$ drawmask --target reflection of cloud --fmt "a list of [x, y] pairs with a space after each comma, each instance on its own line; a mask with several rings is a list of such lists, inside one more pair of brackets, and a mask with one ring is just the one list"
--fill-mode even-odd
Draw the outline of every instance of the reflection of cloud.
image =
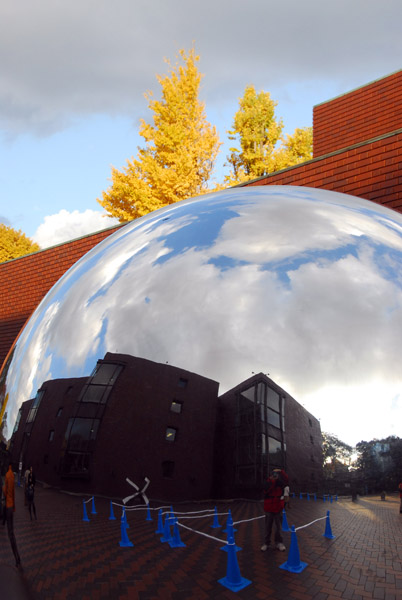
[[176, 205], [133, 223], [108, 238], [71, 269], [38, 310], [32, 336], [23, 357], [14, 359], [15, 395], [26, 400], [29, 386], [36, 391], [46, 373], [58, 377], [86, 375], [106, 351], [126, 353], [181, 367], [219, 381], [222, 392], [250, 376], [251, 372], [266, 372], [298, 400], [334, 397], [327, 390], [337, 390], [337, 398], [350, 398], [351, 389], [356, 407], [367, 401], [371, 381], [377, 391], [382, 382], [398, 385], [399, 359], [401, 352], [402, 299], [401, 216], [391, 214], [396, 226], [390, 227], [389, 211], [364, 201], [319, 190], [269, 187], [235, 190]]

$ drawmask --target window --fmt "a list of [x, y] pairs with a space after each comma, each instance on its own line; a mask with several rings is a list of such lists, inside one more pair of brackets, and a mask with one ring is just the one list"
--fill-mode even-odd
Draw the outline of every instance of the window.
[[106, 404], [109, 395], [115, 382], [123, 369], [122, 365], [111, 363], [98, 363], [94, 370], [83, 391], [81, 397], [81, 402], [95, 403], [100, 404]]
[[83, 418], [70, 418], [66, 433], [66, 439], [68, 442], [68, 446], [69, 450], [86, 450], [89, 442], [95, 440], [96, 438], [100, 420], [99, 419]]
[[188, 384], [188, 380], [184, 378], [179, 378], [178, 387], [182, 388], [186, 388]]
[[169, 478], [173, 478], [175, 465], [174, 461], [163, 461], [162, 464], [162, 476], [165, 477]]
[[281, 441], [271, 437], [268, 438], [269, 457], [269, 461], [271, 466], [276, 466], [282, 468], [283, 462], [283, 457], [282, 446]]
[[312, 427], [312, 421], [310, 418], [308, 419], [310, 427]]
[[279, 430], [280, 426], [280, 417], [278, 413], [269, 408], [267, 410], [268, 423], [278, 428]]
[[26, 423], [31, 423], [35, 420], [37, 412], [39, 408], [42, 398], [44, 394], [44, 390], [39, 390], [32, 404], [27, 417]]
[[54, 430], [50, 430], [49, 432], [48, 441], [51, 442], [53, 441], [54, 437]]
[[58, 418], [62, 415], [63, 409], [63, 407], [60, 407], [57, 412], [56, 417], [57, 418]]
[[311, 444], [314, 444], [314, 439], [312, 435], [310, 435], [310, 440]]
[[171, 412], [177, 413], [181, 413], [182, 411], [182, 402], [175, 400], [173, 400], [170, 407]]
[[16, 421], [14, 427], [13, 432], [13, 436], [16, 433], [19, 427], [20, 419], [21, 419], [22, 409], [20, 408], [18, 413]]
[[175, 441], [177, 434], [177, 429], [171, 427], [167, 427], [166, 432], [165, 439], [170, 442], [171, 442]]

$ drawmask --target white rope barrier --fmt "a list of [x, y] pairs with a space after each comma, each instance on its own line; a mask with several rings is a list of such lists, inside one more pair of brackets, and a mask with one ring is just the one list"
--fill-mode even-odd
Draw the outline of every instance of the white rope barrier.
[[301, 529], [305, 528], [319, 521], [326, 519], [327, 518], [326, 516], [317, 519], [305, 525], [300, 526], [296, 528], [295, 527], [295, 531], [297, 531]]
[[212, 536], [200, 531], [198, 531], [188, 527], [177, 521], [177, 525], [178, 525], [183, 528], [208, 538], [219, 542], [225, 544], [229, 543], [226, 541], [228, 540], [222, 540], [213, 536]]

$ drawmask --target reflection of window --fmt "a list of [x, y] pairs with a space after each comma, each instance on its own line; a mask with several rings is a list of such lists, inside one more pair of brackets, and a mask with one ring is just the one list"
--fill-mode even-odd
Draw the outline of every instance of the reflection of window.
[[182, 411], [182, 402], [180, 402], [175, 400], [173, 401], [172, 402], [170, 408], [171, 411], [175, 413], [181, 413]]
[[266, 454], [267, 452], [267, 441], [266, 437], [268, 437], [263, 433], [261, 437], [261, 452], [262, 454]]
[[162, 464], [162, 476], [165, 477], [172, 478], [174, 474], [174, 469], [175, 465], [174, 461], [163, 461]]
[[281, 442], [274, 438], [270, 437], [268, 438], [269, 456], [270, 466], [277, 466], [282, 467], [283, 463], [283, 459], [282, 446]]
[[70, 418], [66, 433], [66, 439], [68, 442], [68, 450], [86, 450], [90, 441], [95, 441], [100, 421], [99, 419], [83, 418]]
[[50, 442], [53, 441], [54, 437], [54, 430], [50, 430], [49, 433], [48, 441]]
[[56, 416], [57, 418], [60, 417], [63, 411], [63, 407], [60, 407], [57, 412]]
[[188, 384], [188, 380], [184, 378], [179, 378], [178, 386], [181, 388], [186, 388]]
[[20, 419], [21, 419], [22, 409], [20, 408], [18, 413], [16, 421], [14, 427], [13, 432], [13, 436], [16, 433], [19, 427]]
[[81, 398], [81, 402], [85, 402], [101, 404], [106, 404], [107, 400], [112, 388], [123, 368], [121, 365], [110, 363], [99, 363], [95, 368], [83, 391]]
[[175, 441], [177, 433], [177, 429], [169, 427], [166, 430], [166, 434], [165, 439], [170, 442], [171, 442]]
[[255, 392], [255, 388], [254, 386], [250, 388], [249, 389], [241, 391], [241, 395], [245, 397], [246, 399], [251, 401], [254, 402]]
[[44, 394], [44, 390], [39, 390], [33, 402], [30, 410], [29, 411], [27, 418], [26, 423], [30, 423], [34, 421], [41, 402], [42, 398]]
[[280, 417], [278, 413], [269, 408], [267, 410], [268, 423], [278, 428], [280, 428]]
[[279, 394], [272, 389], [268, 387], [267, 392], [267, 402], [269, 407], [277, 412], [279, 412], [279, 402], [280, 398]]

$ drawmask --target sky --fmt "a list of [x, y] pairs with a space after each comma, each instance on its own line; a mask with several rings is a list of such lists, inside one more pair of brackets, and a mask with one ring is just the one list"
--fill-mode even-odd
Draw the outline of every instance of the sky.
[[122, 168], [145, 142], [138, 134], [140, 119], [151, 122], [152, 116], [143, 93], [151, 89], [157, 98], [160, 88], [155, 76], [167, 72], [166, 57], [173, 63], [180, 49], [189, 50], [193, 45], [200, 56], [199, 69], [204, 74], [199, 97], [205, 102], [208, 121], [216, 126], [223, 144], [214, 175], [216, 181], [222, 181], [228, 145], [227, 134], [245, 87], [251, 84], [258, 90], [268, 91], [277, 103], [276, 115], [284, 120], [286, 134], [297, 128], [312, 125], [313, 106], [400, 69], [402, 4], [399, 0], [339, 0], [335, 2], [283, 0], [279, 3], [271, 0], [180, 2], [176, 0], [82, 0], [78, 3], [59, 0], [19, 1], [4, 0], [0, 7], [0, 221], [24, 232], [44, 248], [113, 225], [115, 221], [107, 216], [96, 200], [110, 184], [111, 166]]

